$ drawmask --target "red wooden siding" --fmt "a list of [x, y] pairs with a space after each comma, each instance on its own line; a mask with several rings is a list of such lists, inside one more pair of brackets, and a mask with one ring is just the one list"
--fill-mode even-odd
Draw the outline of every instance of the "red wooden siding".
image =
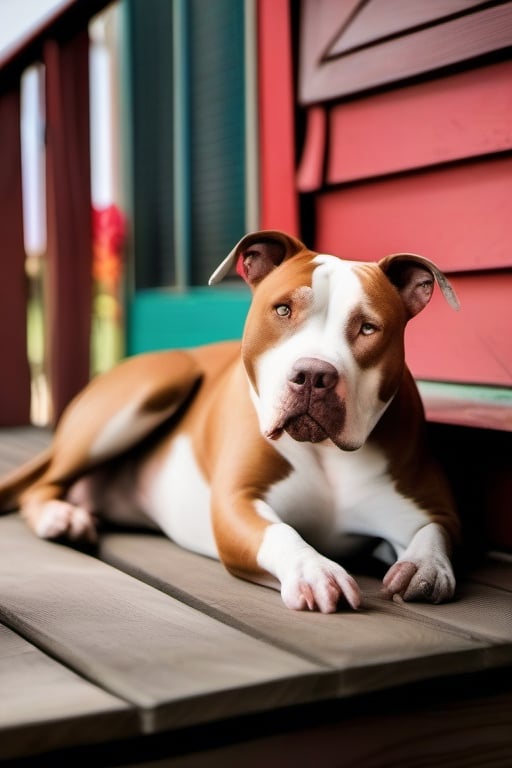
[[259, 126], [260, 182], [260, 227], [266, 229], [279, 228], [298, 235], [297, 193], [295, 186], [295, 171], [294, 112], [290, 10], [288, 0], [260, 0], [257, 4], [258, 38]]
[[[462, 310], [455, 315], [438, 296], [427, 310], [410, 324], [407, 336], [407, 358], [417, 378], [506, 386], [512, 385], [512, 301], [512, 86], [512, 57], [503, 50], [512, 44], [512, 3], [448, 2], [423, 3], [419, 0], [390, 0], [383, 14], [383, 2], [371, 0], [363, 4], [349, 0], [303, 0], [300, 24], [298, 102], [307, 105], [305, 137], [297, 177], [298, 190], [310, 194], [316, 249], [353, 259], [374, 260], [397, 251], [419, 252], [436, 262], [449, 275], [460, 296]], [[475, 61], [475, 57], [500, 50], [499, 58]], [[446, 70], [447, 64], [457, 64], [457, 70]], [[409, 80], [422, 73], [422, 82]]]
[[355, 259], [374, 260], [395, 251], [415, 251], [435, 260], [444, 271], [477, 270], [512, 266], [512, 157], [492, 159], [373, 181], [368, 184], [356, 184], [320, 193], [316, 198], [317, 248]]
[[421, 378], [504, 385], [512, 384], [512, 270], [512, 239], [511, 214], [512, 186], [512, 159], [507, 157], [383, 180], [368, 184], [350, 186], [318, 195], [316, 202], [317, 249], [357, 259], [374, 260], [388, 253], [399, 251], [419, 252], [435, 261], [450, 277], [458, 292], [462, 308], [456, 316], [442, 301], [437, 301], [412, 323], [408, 339], [408, 360], [415, 375]]
[[[463, 12], [439, 16], [440, 6], [438, 2], [426, 3], [419, 0], [393, 0], [394, 14], [388, 12], [388, 20], [395, 27], [383, 28], [382, 3], [375, 1], [363, 4], [355, 0], [304, 0], [302, 6], [299, 73], [299, 102], [305, 105], [349, 95], [463, 61], [510, 46], [512, 33], [512, 4], [504, 3], [479, 9], [480, 3], [467, 2]], [[430, 24], [424, 21], [404, 27], [400, 20], [418, 8], [429, 14]], [[350, 43], [353, 30], [366, 28], [364, 45]], [[442, 4], [449, 10], [452, 2]]]
[[489, 384], [509, 386], [512, 380], [512, 343], [511, 326], [512, 272], [483, 272], [476, 277], [470, 274], [449, 276], [461, 303], [461, 310], [457, 313], [446, 304], [439, 291], [436, 291], [429, 307], [409, 323], [406, 335], [406, 352], [407, 362], [417, 377], [424, 379], [439, 379], [464, 383]]
[[329, 133], [331, 150], [328, 160], [327, 183], [339, 183], [511, 149], [512, 145], [512, 61], [502, 63], [387, 92], [368, 99], [361, 99], [335, 106], [330, 113]]
[[[349, 26], [344, 29], [341, 37], [337, 37], [330, 49], [331, 56], [348, 52], [400, 34], [409, 33], [416, 28], [442, 22], [472, 8], [482, 5], [485, 0], [428, 0], [428, 2], [416, 2], [412, 0], [385, 0], [385, 2], [367, 3], [359, 3], [358, 13], [355, 17], [351, 18]], [[338, 2], [338, 6], [348, 5]]]
[[297, 189], [301, 192], [317, 191], [323, 183], [324, 165], [324, 159], [326, 151], [327, 131], [327, 113], [324, 107], [318, 106], [309, 108], [307, 115], [307, 125], [301, 159], [296, 178]]

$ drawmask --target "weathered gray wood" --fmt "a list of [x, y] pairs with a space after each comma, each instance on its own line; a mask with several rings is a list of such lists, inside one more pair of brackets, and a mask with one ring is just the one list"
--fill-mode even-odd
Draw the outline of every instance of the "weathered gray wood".
[[[370, 691], [431, 677], [473, 670], [484, 664], [493, 664], [493, 639], [486, 637], [473, 637], [467, 630], [445, 621], [423, 620], [392, 602], [379, 597], [379, 581], [367, 578], [359, 579], [365, 591], [365, 603], [361, 611], [343, 610], [333, 616], [289, 611], [283, 605], [278, 593], [231, 577], [220, 564], [182, 550], [164, 538], [153, 535], [115, 533], [103, 536], [100, 545], [100, 556], [120, 568], [213, 616], [269, 643], [327, 666], [337, 674], [336, 694], [342, 696]], [[502, 655], [496, 651], [496, 664], [504, 664]]]
[[4, 474], [27, 461], [47, 447], [51, 439], [51, 434], [50, 430], [31, 427], [18, 427], [9, 429], [4, 428], [0, 430], [0, 475]]
[[138, 717], [136, 711], [126, 703], [86, 681], [39, 650], [10, 630], [0, 625], [0, 760], [36, 754], [48, 750], [127, 737], [138, 731]]
[[322, 670], [318, 665], [273, 647], [233, 629], [90, 557], [66, 547], [37, 539], [15, 514], [0, 518], [0, 620], [82, 675], [139, 707], [145, 732], [166, 727], [176, 727], [303, 701], [322, 694]]
[[[402, 610], [419, 622], [426, 621], [467, 633], [467, 637], [482, 639], [496, 646], [495, 653], [503, 658], [502, 654], [508, 655], [508, 662], [512, 664], [512, 601], [510, 593], [504, 589], [497, 588], [476, 582], [463, 581], [458, 585], [457, 599], [452, 602], [437, 606], [421, 603], [400, 603]], [[490, 652], [489, 655], [492, 660], [494, 653]]]
[[[0, 632], [0, 754], [29, 754], [70, 744], [84, 743], [155, 731], [294, 704], [364, 693], [422, 680], [512, 664], [511, 566], [506, 562], [492, 563], [481, 568], [459, 586], [459, 601], [441, 607], [386, 601], [379, 595], [379, 581], [366, 577], [359, 578], [365, 597], [363, 608], [356, 613], [346, 610], [330, 616], [285, 610], [278, 593], [231, 577], [220, 564], [182, 550], [162, 536], [129, 532], [103, 534], [98, 555], [116, 568], [62, 546], [38, 541], [14, 514], [0, 519], [0, 619], [59, 660], [55, 661], [7, 629]], [[512, 760], [510, 736], [512, 705], [510, 694], [480, 699], [404, 704], [404, 710], [346, 717], [338, 723], [163, 762], [178, 768], [273, 764], [311, 765], [321, 753], [325, 765], [338, 765], [340, 753], [346, 766], [386, 764], [404, 768], [423, 755], [426, 763], [460, 767], [492, 759], [492, 765], [507, 766]], [[11, 430], [0, 433], [0, 468], [9, 469], [45, 447], [49, 433]], [[15, 690], [8, 720], [2, 720], [3, 681]], [[4, 657], [10, 656], [14, 637], [16, 662], [10, 666]], [[76, 714], [73, 702], [91, 711]], [[133, 722], [134, 708], [139, 708], [139, 721]], [[121, 705], [116, 694], [134, 705]], [[98, 689], [89, 680], [109, 690], [112, 695]], [[65, 711], [59, 715], [59, 697]]]
[[233, 744], [216, 749], [184, 755], [161, 761], [131, 764], [130, 768], [245, 768], [289, 768], [310, 768], [317, 765], [327, 768], [429, 768], [509, 768], [512, 763], [512, 697], [505, 695], [481, 697], [477, 694], [472, 698], [452, 700], [445, 695], [438, 701], [404, 700], [401, 706], [386, 707], [377, 713], [358, 713], [324, 725], [286, 732]]
[[507, 591], [512, 593], [512, 554], [492, 553], [484, 564], [474, 570], [470, 575], [471, 580]]

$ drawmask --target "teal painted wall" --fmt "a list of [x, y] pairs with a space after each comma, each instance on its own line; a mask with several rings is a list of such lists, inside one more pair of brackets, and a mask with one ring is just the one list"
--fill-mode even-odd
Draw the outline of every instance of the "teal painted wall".
[[250, 292], [242, 287], [237, 289], [204, 288], [180, 295], [164, 290], [139, 291], [132, 299], [129, 329], [128, 347], [130, 354], [162, 349], [191, 347], [210, 342], [241, 338], [250, 299]]

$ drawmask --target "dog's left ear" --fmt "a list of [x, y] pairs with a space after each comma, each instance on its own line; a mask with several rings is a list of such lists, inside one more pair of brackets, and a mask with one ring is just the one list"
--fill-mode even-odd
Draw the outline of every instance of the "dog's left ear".
[[303, 250], [307, 250], [305, 245], [297, 239], [283, 232], [275, 230], [264, 230], [248, 234], [242, 238], [212, 274], [209, 280], [209, 285], [217, 284], [225, 277], [234, 270], [253, 288], [271, 271], [285, 260]]
[[405, 253], [389, 255], [377, 263], [399, 292], [401, 296], [409, 318], [415, 317], [430, 301], [434, 288], [434, 281], [438, 284], [446, 300], [451, 307], [456, 310], [460, 310], [460, 304], [453, 288], [446, 277], [433, 262], [417, 254]]

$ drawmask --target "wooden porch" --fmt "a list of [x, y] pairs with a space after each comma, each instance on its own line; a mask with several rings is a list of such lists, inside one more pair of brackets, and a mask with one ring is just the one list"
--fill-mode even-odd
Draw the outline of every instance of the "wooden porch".
[[[343, 611], [331, 616], [286, 611], [278, 593], [231, 578], [219, 563], [183, 551], [161, 535], [105, 529], [96, 552], [85, 552], [35, 539], [16, 514], [0, 517], [0, 763], [15, 766], [150, 766], [247, 768], [321, 765], [366, 768], [425, 766], [512, 766], [512, 558], [505, 554], [480, 560], [461, 576], [456, 601], [439, 607], [383, 600], [374, 562], [360, 562], [353, 570], [364, 590], [364, 606], [358, 613]], [[28, 424], [30, 417], [30, 373], [26, 358], [26, 283], [22, 220], [19, 129], [21, 72], [36, 60], [44, 62], [47, 73], [47, 157], [49, 332], [49, 365], [55, 416], [89, 378], [91, 262], [87, 23], [109, 0], [68, 0], [57, 17], [50, 20], [19, 48], [0, 58], [0, 155], [5, 182], [0, 191], [0, 224], [5, 254], [0, 292], [0, 334], [4, 372], [0, 416], [2, 426]], [[490, 404], [447, 396], [445, 390], [426, 393], [427, 412], [432, 421], [465, 426], [464, 436], [447, 430], [439, 441], [462, 503], [470, 548], [511, 547], [510, 515], [510, 395], [500, 388]], [[47, 445], [51, 432], [30, 427], [0, 428], [0, 473], [18, 465]], [[265, 223], [282, 191], [272, 175], [267, 181], [269, 196], [262, 212]], [[290, 124], [269, 108], [268, 132], [283, 131], [288, 148]], [[262, 17], [276, 34], [275, 2]], [[285, 108], [281, 85], [270, 94]], [[269, 58], [267, 77], [275, 79], [277, 70]], [[280, 51], [269, 33], [266, 45]]]
[[[0, 760], [12, 765], [179, 766], [310, 766], [320, 759], [322, 766], [509, 766], [512, 762], [512, 694], [509, 677], [512, 660], [512, 561], [504, 556], [489, 559], [460, 580], [457, 598], [452, 604], [436, 606], [390, 602], [379, 596], [379, 580], [368, 572], [358, 575], [365, 596], [363, 609], [328, 615], [289, 612], [282, 606], [279, 593], [232, 578], [220, 564], [179, 549], [163, 536], [131, 531], [104, 531], [97, 552], [86, 553], [35, 538], [15, 513], [0, 518]], [[0, 431], [0, 468], [3, 472], [39, 451], [49, 441], [49, 432], [33, 428], [14, 428]]]

